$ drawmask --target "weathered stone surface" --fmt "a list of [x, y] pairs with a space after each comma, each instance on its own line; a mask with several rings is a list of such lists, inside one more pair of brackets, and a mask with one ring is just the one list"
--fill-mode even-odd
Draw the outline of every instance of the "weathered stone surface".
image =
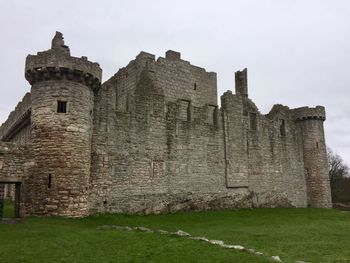
[[214, 245], [220, 245], [220, 246], [224, 245], [224, 242], [220, 240], [209, 240], [208, 242]]
[[176, 235], [184, 237], [186, 236], [190, 236], [190, 234], [184, 231], [180, 230], [176, 231], [178, 232], [175, 232]]
[[208, 239], [204, 237], [190, 237], [190, 239], [204, 241], [205, 242], [209, 242], [209, 239]]
[[169, 232], [165, 230], [164, 230], [159, 229], [155, 231], [161, 234], [165, 235], [169, 234]]
[[282, 262], [280, 258], [278, 257], [280, 256], [272, 256], [271, 259], [276, 262]]
[[148, 233], [154, 232], [154, 231], [148, 228], [144, 227], [135, 227], [135, 229], [143, 232], [150, 232]]
[[[76, 217], [105, 212], [142, 213], [141, 214], [224, 209], [247, 207], [331, 207], [330, 190], [327, 166], [323, 122], [325, 118], [324, 107], [290, 109], [281, 105], [274, 105], [269, 114], [263, 115], [248, 97], [247, 69], [235, 73], [236, 95], [229, 90], [222, 95], [220, 109], [217, 99], [216, 73], [207, 71], [182, 59], [180, 52], [168, 51], [164, 58], [143, 52], [108, 80], [100, 85], [102, 71], [97, 63], [89, 62], [86, 57], [71, 57], [69, 48], [64, 44], [62, 33], [57, 32], [53, 40], [51, 49], [27, 57], [25, 75], [32, 87], [6, 121], [0, 128], [0, 139], [7, 143], [0, 145], [0, 175], [23, 177], [21, 208], [23, 215], [54, 215]], [[14, 192], [9, 187], [5, 193]]]
[[244, 250], [245, 248], [243, 246], [237, 245], [233, 245], [233, 248], [239, 250]]

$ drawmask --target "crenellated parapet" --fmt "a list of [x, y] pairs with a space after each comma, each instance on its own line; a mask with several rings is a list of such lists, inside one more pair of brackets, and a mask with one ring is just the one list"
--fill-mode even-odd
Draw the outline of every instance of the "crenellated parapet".
[[248, 97], [248, 83], [247, 72], [247, 68], [246, 68], [241, 71], [239, 71], [235, 72], [235, 84], [236, 94], [242, 95]]
[[68, 47], [64, 45], [62, 34], [57, 31], [52, 43], [52, 48], [46, 51], [37, 53], [37, 55], [28, 55], [26, 59], [25, 70], [25, 79], [32, 85], [37, 82], [49, 80], [60, 80], [65, 79], [82, 83], [94, 90], [98, 89], [101, 84], [102, 71], [98, 63], [91, 62], [87, 60], [87, 57], [82, 57], [80, 58], [71, 56]]
[[292, 109], [290, 111], [295, 120], [299, 120], [316, 119], [324, 121], [326, 118], [325, 108], [322, 106], [317, 106], [313, 108], [307, 107], [303, 107]]
[[14, 111], [11, 112], [7, 119], [0, 127], [0, 141], [9, 141], [24, 128], [28, 125], [30, 124], [31, 108], [31, 95], [30, 93], [26, 93], [26, 94], [23, 98], [17, 105]]

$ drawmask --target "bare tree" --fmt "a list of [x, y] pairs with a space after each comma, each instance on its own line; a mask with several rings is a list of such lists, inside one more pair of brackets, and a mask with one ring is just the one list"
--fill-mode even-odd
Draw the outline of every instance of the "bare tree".
[[331, 188], [332, 196], [333, 203], [337, 203], [339, 206], [339, 203], [346, 204], [350, 204], [350, 171], [349, 167], [338, 154], [334, 152], [327, 146], [327, 152], [329, 167], [329, 172]]
[[341, 156], [334, 152], [331, 148], [327, 147], [327, 153], [329, 168], [329, 174], [331, 179], [334, 178], [350, 177], [350, 172], [349, 167], [343, 160]]

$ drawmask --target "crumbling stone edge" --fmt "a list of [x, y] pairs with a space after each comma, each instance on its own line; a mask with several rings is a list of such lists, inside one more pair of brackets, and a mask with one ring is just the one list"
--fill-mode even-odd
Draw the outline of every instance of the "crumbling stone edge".
[[[193, 236], [185, 231], [179, 230], [175, 232], [165, 231], [167, 230], [158, 229], [154, 230], [146, 227], [140, 226], [132, 227], [128, 226], [110, 225], [101, 225], [96, 228], [103, 230], [104, 229], [111, 229], [119, 231], [139, 231], [147, 233], [158, 233], [164, 235], [177, 236], [205, 242], [210, 243], [208, 244], [216, 245], [223, 248], [230, 249], [234, 249], [243, 252], [266, 258], [274, 262], [282, 262], [279, 256], [268, 256], [261, 252], [251, 248], [247, 248], [243, 246], [239, 245], [226, 244], [221, 240], [212, 240], [205, 237], [199, 236]], [[295, 263], [311, 263], [309, 262], [299, 261], [295, 261]]]

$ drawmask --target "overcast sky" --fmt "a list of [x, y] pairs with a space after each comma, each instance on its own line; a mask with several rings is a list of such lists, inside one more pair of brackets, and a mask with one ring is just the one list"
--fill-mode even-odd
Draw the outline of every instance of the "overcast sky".
[[0, 124], [4, 121], [30, 87], [24, 78], [24, 65], [26, 55], [49, 49], [51, 44], [51, 40], [56, 30], [62, 32], [73, 56], [87, 56], [90, 60], [100, 63], [103, 70], [103, 79], [106, 80], [123, 67], [142, 50], [162, 57], [168, 49], [180, 51], [184, 60], [218, 73], [218, 95], [229, 89], [233, 89], [233, 72], [248, 67], [249, 94], [263, 114], [268, 113], [273, 104], [279, 103], [292, 107], [324, 105], [327, 111], [326, 130], [326, 140], [329, 146], [343, 157], [346, 162], [350, 163], [350, 0], [286, 0], [198, 1], [182, 0], [170, 1], [160, 0], [134, 1], [130, 0], [98, 1], [76, 1], [0, 0], [0, 70], [1, 74], [0, 83]]

